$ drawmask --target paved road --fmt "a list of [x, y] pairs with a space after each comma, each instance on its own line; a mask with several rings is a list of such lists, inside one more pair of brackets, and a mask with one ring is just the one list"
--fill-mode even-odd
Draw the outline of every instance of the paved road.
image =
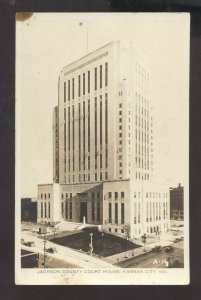
[[170, 253], [167, 253], [163, 250], [162, 250], [158, 252], [148, 252], [135, 258], [131, 258], [121, 262], [117, 264], [119, 267], [128, 268], [163, 268], [167, 267], [167, 259], [169, 258], [170, 263], [169, 267], [171, 268], [176, 267], [184, 267], [184, 253], [183, 249], [174, 244], [174, 251]]

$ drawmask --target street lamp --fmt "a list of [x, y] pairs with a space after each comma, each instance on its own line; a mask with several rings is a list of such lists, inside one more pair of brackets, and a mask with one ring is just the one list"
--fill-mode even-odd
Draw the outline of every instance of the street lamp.
[[44, 241], [43, 239], [44, 245], [44, 263], [43, 264], [45, 269], [46, 267], [46, 241], [47, 243], [46, 239], [46, 235], [44, 232]]
[[92, 241], [93, 243], [92, 237], [93, 239], [93, 233], [91, 233], [89, 234], [90, 238], [90, 245], [89, 243], [90, 250], [90, 254], [92, 257], [93, 251], [93, 245]]

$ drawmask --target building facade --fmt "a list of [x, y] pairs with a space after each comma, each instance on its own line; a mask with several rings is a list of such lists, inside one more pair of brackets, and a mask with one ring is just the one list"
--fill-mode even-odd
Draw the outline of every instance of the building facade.
[[[153, 124], [151, 100], [149, 92], [150, 76], [149, 67], [143, 58], [137, 53], [135, 45], [132, 41], [126, 42], [117, 41], [108, 44], [63, 68], [59, 77], [58, 92], [59, 96], [58, 105], [54, 110], [54, 176], [53, 180], [55, 184], [59, 183], [60, 218], [76, 222], [82, 222], [84, 216], [88, 223], [102, 224], [105, 230], [115, 233], [124, 234], [128, 227], [131, 235], [138, 235], [147, 232], [151, 233], [168, 228], [169, 208], [169, 195], [166, 188], [163, 192], [159, 186], [153, 185]], [[40, 198], [42, 186], [39, 186], [39, 202], [43, 203], [43, 199]]]
[[37, 199], [31, 198], [22, 198], [21, 201], [21, 222], [37, 222]]
[[174, 188], [170, 188], [170, 219], [175, 220], [184, 220], [184, 186], [183, 188], [179, 182], [178, 187]]

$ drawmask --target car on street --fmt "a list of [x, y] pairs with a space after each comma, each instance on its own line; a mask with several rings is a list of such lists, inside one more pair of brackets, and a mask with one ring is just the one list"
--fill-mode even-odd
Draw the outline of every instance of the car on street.
[[48, 253], [56, 253], [57, 251], [55, 247], [51, 247], [46, 250]]
[[153, 252], [156, 252], [161, 251], [161, 246], [159, 245], [155, 245], [152, 249]]
[[175, 249], [171, 246], [168, 246], [164, 248], [164, 251], [170, 253], [168, 252], [173, 252], [174, 250]]
[[29, 242], [25, 242], [24, 245], [30, 247], [34, 247], [35, 246], [35, 242], [31, 241], [27, 241]]

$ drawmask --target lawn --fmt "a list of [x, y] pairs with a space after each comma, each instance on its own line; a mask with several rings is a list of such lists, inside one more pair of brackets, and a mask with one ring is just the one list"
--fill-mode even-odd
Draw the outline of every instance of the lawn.
[[89, 234], [93, 232], [93, 253], [100, 256], [105, 257], [109, 256], [139, 247], [139, 245], [137, 245], [123, 238], [113, 235], [105, 233], [99, 232], [98, 229], [94, 228], [85, 228], [83, 231], [70, 235], [63, 237], [52, 239], [51, 241], [60, 245], [61, 245], [86, 252], [89, 252], [90, 237]]

